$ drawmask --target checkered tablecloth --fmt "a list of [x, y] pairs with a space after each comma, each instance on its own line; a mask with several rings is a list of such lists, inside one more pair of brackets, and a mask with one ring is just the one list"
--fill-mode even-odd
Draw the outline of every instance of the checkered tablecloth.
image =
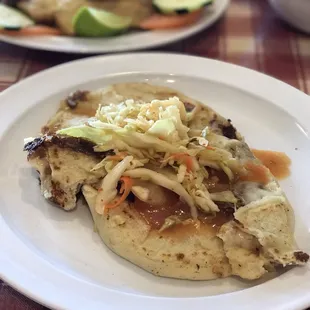
[[[260, 71], [277, 78], [305, 92], [310, 94], [310, 37], [291, 28], [276, 18], [274, 13], [265, 0], [233, 0], [224, 17], [213, 26], [198, 35], [173, 45], [158, 49], [167, 51], [195, 55], [217, 59], [237, 64]], [[0, 43], [0, 91], [30, 75], [61, 63], [80, 58], [82, 56], [29, 50], [2, 43]], [[0, 310], [33, 310], [46, 309], [23, 296], [4, 283], [0, 281]]]

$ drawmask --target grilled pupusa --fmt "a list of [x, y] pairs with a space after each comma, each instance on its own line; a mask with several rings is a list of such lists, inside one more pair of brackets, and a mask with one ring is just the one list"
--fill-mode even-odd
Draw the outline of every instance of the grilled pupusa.
[[277, 181], [267, 168], [254, 156], [242, 137], [229, 121], [210, 108], [172, 89], [147, 84], [136, 83], [132, 84], [117, 84], [101, 90], [89, 92], [76, 92], [63, 101], [57, 114], [43, 127], [41, 137], [30, 139], [25, 146], [30, 164], [39, 171], [41, 180], [41, 191], [46, 198], [55, 202], [66, 210], [72, 210], [76, 204], [76, 195], [82, 191], [92, 215], [97, 230], [104, 242], [112, 251], [139, 266], [157, 275], [182, 279], [205, 280], [235, 275], [251, 280], [259, 278], [269, 271], [289, 265], [301, 265], [308, 261], [309, 255], [298, 250], [295, 244], [293, 231], [294, 221], [293, 211]]

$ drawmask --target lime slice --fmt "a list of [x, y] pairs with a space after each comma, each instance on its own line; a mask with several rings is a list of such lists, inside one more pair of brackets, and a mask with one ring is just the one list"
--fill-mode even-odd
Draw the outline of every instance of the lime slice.
[[79, 36], [90, 37], [103, 37], [116, 35], [121, 33], [125, 31], [130, 27], [132, 20], [130, 17], [119, 16], [112, 13], [104, 10], [100, 10], [89, 7], [82, 7], [76, 14], [73, 19], [73, 23], [75, 34]]
[[17, 10], [13, 8], [0, 3], [0, 28], [9, 29], [17, 29], [29, 26], [34, 24], [34, 22], [28, 17], [24, 14]]

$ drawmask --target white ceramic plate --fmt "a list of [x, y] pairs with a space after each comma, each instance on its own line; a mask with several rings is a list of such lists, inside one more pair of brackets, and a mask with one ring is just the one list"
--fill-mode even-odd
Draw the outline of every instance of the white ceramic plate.
[[131, 54], [105, 57], [95, 57], [62, 65], [33, 76], [11, 87], [0, 95], [0, 250], [0, 276], [23, 293], [45, 304], [58, 309], [90, 310], [95, 309], [128, 309], [141, 310], [176, 309], [180, 310], [197, 309], [265, 309], [302, 309], [310, 304], [310, 266], [295, 268], [281, 275], [271, 274], [269, 278], [258, 282], [246, 282], [233, 277], [214, 281], [196, 282], [159, 278], [148, 273], [111, 253], [93, 230], [92, 220], [85, 206], [80, 205], [76, 211], [67, 213], [50, 205], [40, 195], [36, 173], [27, 165], [26, 154], [22, 152], [23, 138], [35, 135], [39, 129], [56, 110], [60, 99], [77, 89], [94, 89], [118, 82], [148, 82], [172, 87], [209, 104], [225, 116], [231, 118], [252, 147], [286, 152], [293, 161], [291, 176], [281, 183], [296, 211], [296, 237], [301, 248], [310, 252], [310, 202], [309, 198], [310, 152], [309, 132], [310, 128], [310, 100], [307, 95], [277, 80], [247, 69], [213, 60], [170, 54]]
[[216, 0], [212, 6], [206, 9], [204, 15], [200, 21], [191, 26], [180, 29], [172, 30], [156, 31], [134, 32], [111, 38], [100, 39], [84, 38], [52, 36], [44, 37], [27, 37], [19, 38], [0, 35], [0, 40], [9, 43], [25, 47], [44, 50], [73, 53], [103, 53], [125, 51], [129, 51], [156, 47], [175, 42], [193, 35], [210, 26], [222, 16], [229, 4], [230, 0]]

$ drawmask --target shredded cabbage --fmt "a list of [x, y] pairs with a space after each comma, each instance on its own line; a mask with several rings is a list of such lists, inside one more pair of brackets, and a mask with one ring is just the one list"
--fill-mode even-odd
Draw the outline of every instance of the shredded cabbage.
[[185, 165], [183, 164], [181, 164], [178, 169], [177, 179], [179, 183], [181, 183], [185, 180], [184, 179], [186, 172], [187, 169]]
[[226, 162], [220, 162], [219, 165], [225, 173], [227, 176], [229, 180], [229, 181], [233, 181], [234, 179], [234, 175], [230, 168], [228, 166]]
[[99, 128], [90, 127], [85, 125], [80, 125], [82, 126], [76, 126], [58, 130], [56, 133], [59, 135], [65, 135], [74, 137], [79, 138], [84, 138], [89, 140], [97, 144], [101, 144], [106, 143], [112, 140], [112, 136], [111, 134], [107, 134], [102, 130]]
[[[220, 211], [215, 201], [225, 201], [235, 203], [236, 198], [231, 192], [215, 193], [210, 194], [204, 180], [210, 178], [206, 167], [224, 171], [231, 182], [236, 172], [240, 167], [228, 149], [223, 148], [228, 145], [227, 138], [218, 135], [209, 130], [209, 113], [197, 104], [191, 112], [187, 113], [183, 103], [176, 97], [165, 100], [154, 100], [147, 103], [130, 99], [118, 104], [101, 105], [97, 111], [95, 118], [91, 118], [83, 125], [59, 130], [56, 134], [88, 139], [95, 144], [94, 150], [98, 152], [113, 150], [115, 155], [107, 156], [91, 170], [102, 170], [104, 177], [98, 194], [96, 204], [98, 213], [102, 214], [105, 206], [117, 197], [117, 184], [122, 176], [126, 176], [136, 179], [144, 180], [173, 191], [190, 206], [192, 218], [197, 219], [198, 209], [208, 213], [212, 213]], [[132, 191], [145, 200], [148, 194], [146, 190], [133, 185]], [[166, 226], [172, 225], [172, 219]]]
[[237, 199], [231, 191], [224, 191], [222, 192], [212, 193], [211, 192], [210, 197], [213, 201], [224, 202], [229, 202], [234, 204], [237, 203]]

